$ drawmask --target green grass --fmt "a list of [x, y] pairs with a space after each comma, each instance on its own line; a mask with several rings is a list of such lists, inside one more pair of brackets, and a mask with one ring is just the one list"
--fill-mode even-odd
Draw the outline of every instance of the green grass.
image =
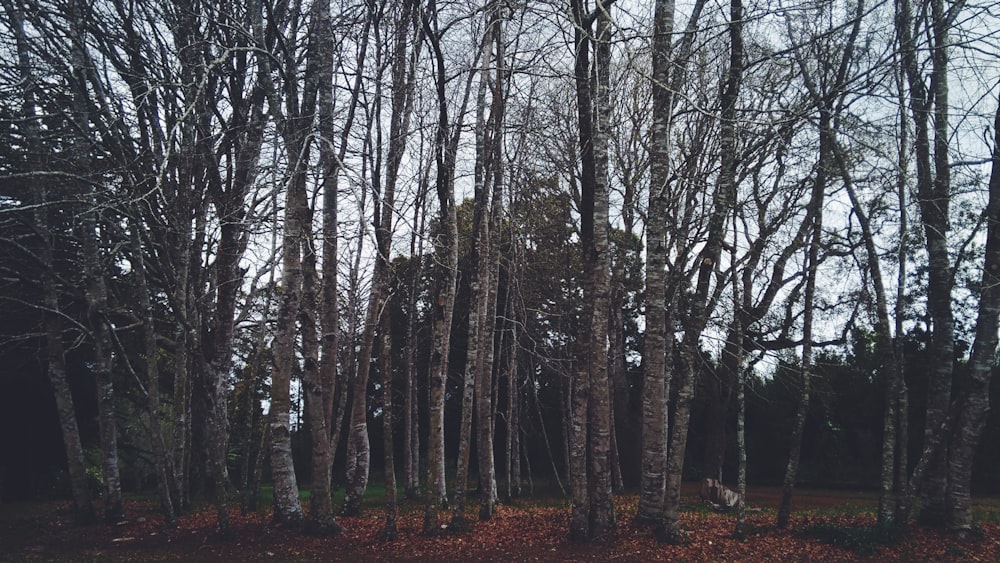
[[846, 549], [860, 555], [874, 555], [880, 547], [894, 545], [901, 537], [899, 533], [890, 529], [878, 525], [858, 527], [840, 525], [828, 522], [823, 522], [809, 526], [800, 533], [805, 537], [810, 537], [825, 543]]
[[993, 523], [1000, 522], [1000, 509], [993, 508], [987, 509], [979, 509], [973, 508], [973, 514], [974, 520], [978, 522], [986, 522]]
[[1000, 497], [992, 496], [988, 497], [973, 498], [972, 508], [974, 520], [978, 522], [1000, 522]]
[[823, 508], [812, 509], [809, 513], [821, 517], [841, 517], [845, 516], [856, 517], [870, 517], [875, 515], [876, 508], [868, 505], [845, 502], [845, 503]]

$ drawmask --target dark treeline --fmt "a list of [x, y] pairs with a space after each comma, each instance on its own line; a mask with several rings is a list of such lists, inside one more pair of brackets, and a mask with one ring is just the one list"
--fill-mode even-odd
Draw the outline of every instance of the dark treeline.
[[[787, 526], [796, 484], [878, 489], [878, 525], [904, 527], [915, 516], [965, 537], [973, 527], [970, 495], [998, 490], [1000, 419], [991, 413], [1000, 306], [1000, 116], [994, 84], [982, 75], [997, 62], [992, 6], [939, 0], [877, 4], [834, 0], [787, 5], [657, 1], [643, 8], [607, 0], [521, 3], [353, 0], [216, 2], [182, 0], [65, 2], [0, 0], [0, 334], [1, 498], [69, 497], [80, 522], [124, 518], [123, 493], [154, 491], [168, 526], [200, 499], [210, 500], [225, 534], [231, 509], [257, 510], [266, 484], [275, 523], [319, 534], [339, 534], [338, 515], [358, 515], [371, 479], [384, 485], [385, 539], [396, 538], [397, 496], [424, 500], [424, 533], [466, 529], [493, 516], [495, 504], [528, 494], [561, 495], [571, 501], [569, 537], [576, 542], [602, 538], [633, 517], [664, 542], [681, 542], [681, 481], [714, 478], [738, 491], [735, 534], [743, 535], [746, 486], [782, 485], [778, 527]], [[639, 492], [637, 514], [615, 514], [612, 498], [625, 491]], [[345, 491], [342, 506], [332, 504], [334, 486]]]

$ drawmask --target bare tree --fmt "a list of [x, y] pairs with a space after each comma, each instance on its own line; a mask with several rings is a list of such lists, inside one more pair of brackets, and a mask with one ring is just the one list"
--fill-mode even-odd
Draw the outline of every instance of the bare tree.
[[[54, 253], [54, 235], [50, 227], [50, 190], [47, 182], [43, 180], [34, 185], [33, 214], [36, 234], [40, 240], [36, 257], [43, 269], [41, 280], [44, 312], [46, 372], [54, 395], [67, 460], [72, 492], [74, 520], [87, 525], [96, 519], [87, 478], [83, 452], [73, 399], [68, 381], [63, 340], [63, 314], [59, 302], [58, 277]], [[4, 5], [15, 40], [17, 53], [18, 77], [22, 86], [22, 100], [20, 111], [25, 151], [24, 164], [28, 170], [36, 169], [43, 157], [40, 129], [36, 112], [38, 86], [32, 63], [30, 42], [25, 30], [24, 16], [19, 6], [5, 0]]]
[[574, 368], [571, 391], [570, 470], [573, 506], [569, 533], [571, 541], [580, 542], [604, 537], [616, 530], [616, 519], [612, 502], [610, 456], [610, 404], [607, 353], [608, 310], [610, 286], [607, 150], [609, 99], [610, 43], [612, 24], [609, 11], [612, 3], [599, 1], [592, 11], [584, 1], [571, 2], [575, 54], [574, 67], [580, 167], [581, 248], [584, 267], [584, 303], [582, 318], [581, 352], [584, 360]]
[[985, 211], [987, 234], [975, 338], [970, 357], [971, 375], [961, 399], [963, 407], [955, 422], [956, 432], [950, 447], [948, 463], [948, 477], [949, 487], [947, 503], [949, 518], [948, 527], [966, 540], [973, 531], [973, 517], [971, 503], [971, 485], [973, 465], [976, 449], [983, 432], [989, 407], [989, 387], [996, 359], [1000, 313], [1000, 107], [997, 108], [993, 125], [994, 134], [988, 204]]
[[[698, 257], [696, 284], [690, 300], [684, 335], [680, 350], [681, 376], [678, 385], [678, 395], [672, 427], [667, 467], [668, 473], [663, 525], [659, 533], [660, 540], [675, 544], [682, 539], [677, 524], [679, 517], [680, 486], [695, 377], [698, 366], [699, 341], [707, 323], [713, 290], [712, 279], [718, 277], [726, 220], [735, 201], [736, 183], [736, 110], [744, 68], [743, 31], [743, 8], [741, 0], [731, 0], [728, 27], [730, 45], [728, 67], [725, 74], [725, 83], [720, 102], [720, 143], [721, 165], [712, 200], [705, 245]], [[718, 279], [714, 291], [718, 293], [720, 284]]]
[[[946, 7], [941, 0], [930, 1], [930, 22], [924, 13], [919, 21], [915, 21], [910, 0], [902, 0], [897, 6], [896, 29], [899, 39], [902, 65], [907, 81], [910, 107], [914, 128], [914, 155], [916, 167], [917, 201], [920, 210], [928, 261], [927, 301], [929, 314], [933, 323], [931, 350], [932, 369], [930, 378], [924, 439], [926, 460], [921, 460], [927, 469], [921, 471], [921, 518], [930, 522], [943, 522], [946, 516], [947, 473], [945, 456], [937, 450], [946, 447], [947, 437], [941, 428], [946, 425], [951, 394], [954, 347], [954, 321], [952, 307], [953, 281], [948, 243], [950, 196], [948, 74], [948, 33], [964, 2]], [[924, 33], [930, 38], [931, 58], [931, 79], [928, 83], [921, 70], [922, 65], [918, 58], [918, 37]]]
[[[376, 162], [372, 166], [373, 178], [372, 185], [373, 207], [376, 242], [376, 254], [368, 305], [353, 387], [347, 446], [347, 487], [344, 505], [341, 510], [342, 515], [356, 515], [360, 513], [362, 499], [367, 486], [370, 470], [370, 446], [367, 423], [368, 405], [367, 389], [377, 331], [387, 302], [389, 278], [389, 257], [392, 233], [392, 223], [395, 201], [395, 181], [382, 186], [380, 181], [381, 173], [376, 169], [380, 163]], [[377, 22], [383, 17], [383, 6], [369, 5], [369, 16]], [[377, 127], [377, 119], [371, 118], [368, 127]], [[382, 72], [381, 64], [376, 63], [378, 73]], [[375, 116], [380, 115], [378, 105], [375, 109]], [[379, 36], [377, 25], [374, 32]]]
[[[438, 196], [439, 216], [434, 242], [437, 262], [436, 291], [432, 305], [432, 345], [428, 391], [429, 411], [427, 500], [423, 528], [425, 534], [438, 533], [437, 508], [447, 503], [445, 478], [444, 417], [445, 385], [448, 371], [451, 331], [457, 288], [458, 256], [458, 240], [457, 219], [454, 198], [454, 178], [458, 145], [465, 111], [470, 95], [474, 73], [469, 72], [459, 108], [452, 124], [446, 90], [449, 75], [441, 45], [444, 32], [448, 29], [439, 24], [439, 10], [435, 1], [431, 0], [422, 18], [424, 33], [432, 52], [438, 117], [434, 141], [436, 170], [435, 188]], [[476, 56], [472, 66], [477, 63], [480, 49], [476, 49]]]
[[667, 231], [667, 208], [669, 197], [671, 133], [675, 100], [687, 74], [686, 69], [692, 52], [699, 19], [704, 2], [696, 2], [680, 44], [675, 49], [672, 45], [675, 7], [673, 1], [657, 1], [654, 16], [652, 87], [653, 91], [653, 122], [651, 130], [650, 178], [646, 230], [646, 317], [647, 325], [645, 338], [642, 433], [642, 473], [637, 518], [642, 522], [658, 525], [663, 517], [667, 477], [666, 459], [668, 434], [667, 407], [673, 339], [672, 332], [674, 302], [672, 294], [669, 300], [665, 271], [668, 250]]

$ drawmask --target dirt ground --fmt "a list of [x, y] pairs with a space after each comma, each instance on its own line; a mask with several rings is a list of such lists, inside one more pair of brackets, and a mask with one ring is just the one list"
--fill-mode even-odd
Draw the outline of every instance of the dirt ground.
[[[748, 537], [740, 542], [732, 538], [734, 516], [700, 506], [693, 486], [686, 488], [680, 525], [688, 532], [685, 546], [658, 545], [650, 532], [631, 523], [638, 502], [634, 495], [616, 499], [619, 528], [615, 536], [585, 545], [570, 544], [567, 539], [569, 512], [567, 503], [551, 500], [546, 503], [524, 500], [498, 507], [494, 520], [477, 523], [470, 534], [449, 533], [445, 526], [436, 537], [423, 536], [421, 503], [402, 504], [397, 541], [382, 541], [383, 513], [373, 505], [363, 517], [338, 519], [345, 532], [338, 537], [316, 537], [270, 525], [270, 511], [244, 515], [232, 510], [232, 534], [223, 538], [217, 531], [212, 507], [181, 517], [177, 528], [164, 528], [153, 501], [129, 501], [126, 506], [127, 520], [117, 525], [73, 526], [66, 503], [38, 502], [0, 505], [0, 561], [363, 561], [372, 560], [475, 561], [839, 561], [843, 560], [1000, 561], [1000, 499], [980, 499], [976, 512], [986, 517], [970, 540], [962, 544], [946, 533], [914, 525], [906, 536], [892, 545], [869, 547], [868, 551], [834, 545], [815, 533], [816, 528], [847, 531], [849, 537], [862, 536], [873, 523], [874, 493], [797, 490], [791, 529], [773, 529], [774, 512], [780, 493], [776, 488], [755, 488], [748, 493]], [[440, 522], [448, 522], [448, 514], [441, 512]]]

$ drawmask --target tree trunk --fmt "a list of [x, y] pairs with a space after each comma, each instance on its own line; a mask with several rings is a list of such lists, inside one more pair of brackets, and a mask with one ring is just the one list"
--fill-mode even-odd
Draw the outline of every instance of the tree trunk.
[[[745, 416], [746, 412], [745, 391], [746, 377], [743, 365], [743, 341], [745, 329], [743, 322], [743, 303], [744, 295], [740, 288], [740, 283], [739, 279], [734, 279], [732, 288], [733, 308], [733, 321], [731, 329], [731, 335], [726, 347], [734, 355], [729, 360], [734, 369], [736, 375], [735, 379], [737, 410], [737, 424], [736, 433], [738, 464], [737, 491], [738, 497], [734, 537], [740, 541], [746, 538], [746, 466], [747, 462], [745, 432]], [[731, 260], [735, 264], [737, 260], [734, 243]], [[734, 240], [736, 240], [736, 231], [734, 227]], [[731, 342], [735, 342], [736, 346], [730, 346]]]
[[669, 396], [671, 354], [673, 346], [672, 313], [675, 302], [673, 294], [669, 298], [665, 271], [668, 249], [666, 233], [670, 169], [670, 135], [675, 96], [685, 78], [687, 62], [691, 55], [698, 23], [704, 0], [695, 3], [674, 63], [672, 57], [671, 37], [673, 33], [675, 4], [673, 0], [658, 0], [655, 5], [652, 69], [653, 113], [651, 131], [649, 204], [647, 224], [646, 303], [646, 329], [644, 357], [644, 377], [642, 403], [642, 453], [639, 504], [636, 518], [646, 525], [660, 525], [664, 514], [667, 477], [667, 451], [668, 433], [667, 404]]
[[148, 409], [151, 442], [153, 450], [158, 496], [165, 523], [169, 527], [175, 527], [177, 523], [176, 514], [171, 497], [171, 486], [173, 475], [172, 461], [168, 455], [163, 437], [160, 413], [160, 381], [157, 361], [158, 353], [153, 310], [150, 297], [150, 291], [145, 272], [146, 267], [143, 255], [137, 218], [133, 215], [130, 222], [130, 234], [133, 266], [138, 284], [138, 299], [143, 321], [143, 347], [146, 372], [146, 386], [149, 400]]
[[[35, 187], [34, 221], [40, 239], [38, 259], [46, 270], [41, 279], [43, 293], [46, 370], [56, 405], [67, 463], [73, 501], [74, 522], [84, 525], [94, 522], [96, 518], [89, 487], [82, 444], [77, 423], [72, 393], [68, 382], [62, 333], [61, 311], [54, 272], [56, 268], [48, 207], [48, 183], [43, 181]], [[39, 145], [40, 133], [36, 120], [36, 80], [32, 69], [29, 38], [25, 32], [23, 14], [18, 6], [4, 2], [16, 41], [20, 79], [24, 97], [21, 114], [24, 124], [29, 164], [34, 165], [44, 157]]]
[[340, 513], [346, 516], [358, 516], [361, 512], [361, 503], [369, 480], [370, 446], [367, 422], [367, 390], [374, 345], [386, 292], [385, 287], [388, 266], [381, 254], [381, 244], [372, 277], [372, 287], [366, 317], [365, 328], [357, 361], [357, 369], [352, 388], [352, 402], [348, 430], [347, 453], [347, 486], [345, 492], [345, 501]]
[[[954, 322], [951, 304], [952, 280], [947, 240], [949, 227], [950, 177], [948, 158], [948, 31], [955, 14], [951, 13], [946, 17], [942, 0], [930, 1], [932, 24], [931, 34], [932, 62], [930, 90], [919, 68], [912, 13], [909, 0], [902, 0], [897, 11], [896, 30], [900, 37], [902, 61], [909, 88], [910, 107], [914, 124], [914, 149], [917, 178], [917, 200], [921, 215], [928, 259], [927, 307], [933, 325], [930, 352], [931, 363], [924, 439], [926, 452], [939, 449], [936, 442], [947, 441], [947, 436], [936, 435], [946, 422], [951, 395], [951, 384], [954, 356]], [[946, 508], [947, 472], [944, 454], [923, 461], [926, 468], [921, 489], [921, 520], [938, 525], [945, 523]], [[933, 146], [933, 172], [931, 165], [931, 141], [928, 123], [933, 116], [934, 129]]]
[[47, 375], [52, 388], [60, 423], [72, 491], [74, 522], [84, 525], [93, 523], [96, 519], [92, 502], [82, 445], [80, 438], [72, 395], [67, 376], [62, 337], [62, 329], [59, 317], [58, 301], [53, 283], [47, 276], [43, 280], [45, 296], [45, 316]]
[[[505, 316], [511, 319], [507, 328], [504, 332], [504, 344], [501, 348], [504, 352], [503, 360], [505, 364], [506, 381], [507, 385], [506, 394], [507, 398], [506, 409], [504, 416], [506, 424], [504, 451], [504, 469], [506, 501], [509, 502], [520, 495], [519, 420], [520, 393], [517, 378], [517, 330], [516, 325], [512, 318], [513, 297], [508, 293], [507, 303]], [[508, 287], [508, 291], [512, 293], [512, 288]]]
[[[95, 186], [80, 188], [79, 202], [82, 221], [78, 232], [81, 240], [85, 292], [86, 317], [94, 347], [92, 368], [97, 390], [99, 433], [102, 453], [103, 491], [105, 509], [104, 518], [107, 523], [112, 524], [124, 519], [121, 485], [118, 462], [117, 428], [112, 368], [112, 344], [108, 316], [107, 290], [104, 267], [107, 258], [102, 256], [99, 226], [101, 221], [101, 202]], [[87, 81], [88, 57], [85, 51], [87, 43], [82, 6], [74, 3], [70, 7], [74, 36], [71, 65], [76, 88], [86, 88]], [[80, 131], [88, 130], [90, 125], [88, 92], [76, 90], [72, 99], [74, 118]], [[84, 146], [79, 146], [74, 155], [79, 173], [86, 174], [89, 163]]]
[[304, 202], [304, 194], [294, 195], [291, 189], [287, 196], [283, 242], [283, 276], [276, 335], [273, 341], [274, 364], [272, 372], [270, 409], [271, 467], [274, 486], [274, 519], [277, 524], [299, 525], [304, 517], [298, 495], [299, 491], [292, 459], [290, 423], [290, 382], [293, 369], [296, 321], [300, 304], [301, 279], [300, 244], [301, 229], [299, 216], [299, 197]]
[[[343, 351], [346, 357], [343, 368], [338, 371], [338, 381], [337, 385], [340, 390], [332, 420], [331, 449], [335, 455], [344, 432], [343, 427], [346, 420], [348, 398], [353, 392], [353, 383], [358, 370], [358, 354], [354, 353], [358, 346], [358, 334], [360, 318], [361, 284], [360, 278], [361, 262], [366, 235], [366, 221], [358, 221], [357, 242], [349, 272], [346, 309], [349, 316], [346, 332], [349, 337]], [[351, 465], [354, 461], [350, 455], [346, 455], [345, 464], [346, 469], [345, 488], [349, 483], [353, 470]], [[366, 204], [368, 191], [363, 189], [357, 212], [363, 217]], [[327, 356], [332, 363], [341, 350], [331, 351], [332, 356]]]
[[488, 217], [483, 218], [487, 221], [486, 240], [487, 258], [484, 265], [484, 294], [486, 298], [485, 314], [482, 320], [481, 350], [481, 364], [478, 368], [476, 398], [478, 437], [480, 500], [479, 520], [492, 519], [495, 503], [498, 497], [494, 445], [500, 370], [495, 364], [495, 355], [497, 347], [496, 328], [499, 290], [500, 242], [501, 217], [503, 212], [504, 162], [504, 136], [507, 70], [505, 64], [505, 37], [503, 31], [503, 17], [501, 10], [491, 11], [493, 31], [492, 36], [495, 45], [494, 64], [495, 68], [491, 84], [492, 97], [486, 153], [488, 170], [492, 172], [492, 185], [487, 180], [487, 185], [492, 187]]
[[745, 433], [745, 414], [746, 410], [745, 395], [746, 376], [742, 369], [738, 377], [737, 390], [737, 437], [738, 465], [738, 482], [737, 491], [739, 498], [737, 509], [737, 520], [734, 535], [737, 539], [744, 539], [746, 535], [746, 500], [747, 488], [746, 475], [747, 463]]
[[[118, 462], [117, 427], [112, 370], [112, 346], [107, 317], [107, 291], [103, 273], [99, 265], [105, 261], [98, 255], [97, 210], [92, 207], [84, 212], [83, 246], [87, 287], [86, 294], [88, 322], [93, 335], [94, 353], [93, 369], [97, 386], [99, 430], [102, 453], [102, 467], [104, 486], [105, 521], [111, 525], [125, 518]], [[89, 206], [97, 205], [92, 196], [84, 205]]]
[[[906, 236], [900, 236], [897, 249], [896, 298], [894, 311], [895, 327], [893, 345], [897, 371], [892, 376], [896, 378], [898, 386], [896, 396], [889, 400], [896, 402], [895, 447], [895, 473], [894, 492], [895, 502], [893, 520], [895, 527], [901, 527], [910, 517], [902, 512], [908, 509], [909, 501], [907, 497], [909, 468], [908, 458], [909, 436], [909, 415], [907, 387], [903, 372], [904, 360], [903, 336], [905, 319], [907, 266], [909, 252]], [[902, 73], [898, 68], [894, 72], [899, 99], [899, 119], [900, 127], [898, 161], [899, 176], [897, 182], [897, 193], [900, 233], [908, 232], [908, 216], [907, 207], [909, 183], [907, 174], [910, 148], [906, 115], [905, 92]]]
[[[489, 434], [488, 426], [485, 430], [480, 426], [485, 419], [479, 406], [482, 400], [481, 391], [484, 375], [481, 370], [480, 356], [486, 345], [484, 330], [488, 289], [484, 287], [485, 267], [489, 259], [489, 222], [487, 216], [489, 208], [488, 193], [486, 189], [486, 155], [485, 151], [487, 74], [490, 57], [481, 55], [481, 64], [476, 102], [474, 187], [474, 203], [472, 261], [475, 266], [471, 283], [471, 292], [467, 336], [467, 352], [463, 380], [461, 400], [461, 415], [455, 486], [453, 498], [451, 528], [460, 531], [468, 531], [468, 525], [465, 515], [465, 502], [467, 494], [472, 433], [473, 407], [475, 398], [477, 419], [477, 446], [485, 433]], [[492, 43], [488, 36], [483, 39], [484, 50]], [[487, 26], [487, 34], [492, 32], [492, 26]]]
[[[858, 3], [849, 37], [841, 55], [837, 74], [830, 80], [817, 81], [800, 55], [797, 61], [805, 84], [819, 112], [819, 163], [806, 217], [812, 219], [810, 243], [807, 259], [804, 304], [802, 369], [803, 385], [793, 431], [789, 458], [777, 522], [778, 527], [786, 527], [790, 516], [790, 506], [800, 455], [802, 434], [808, 410], [810, 379], [812, 367], [812, 333], [816, 278], [822, 234], [823, 206], [826, 184], [832, 170], [839, 170], [862, 227], [868, 256], [868, 266], [874, 283], [880, 342], [886, 352], [886, 369], [890, 372], [889, 379], [895, 380], [895, 353], [889, 330], [888, 308], [873, 237], [866, 215], [857, 198], [846, 158], [839, 145], [836, 135], [840, 107], [832, 102], [842, 95], [850, 79], [846, 73], [850, 67], [864, 9], [863, 3]], [[891, 460], [895, 455], [890, 446], [895, 438], [887, 435], [883, 455], [889, 457], [891, 480]], [[887, 433], [892, 417], [892, 408], [886, 410]], [[894, 393], [891, 385], [887, 395], [891, 404]], [[888, 515], [881, 509], [879, 517], [882, 522]], [[881, 502], [880, 509], [888, 505]]]
[[589, 485], [591, 479], [588, 466], [591, 374], [588, 362], [591, 358], [594, 339], [591, 335], [593, 328], [593, 269], [594, 193], [596, 188], [593, 137], [593, 101], [590, 58], [592, 21], [585, 0], [574, 0], [571, 4], [574, 28], [575, 62], [574, 73], [576, 92], [579, 154], [582, 170], [580, 191], [581, 239], [584, 265], [585, 295], [579, 339], [580, 359], [573, 368], [570, 385], [569, 434], [569, 477], [572, 505], [569, 536], [571, 542], [584, 542], [590, 539], [590, 523], [591, 501]]
[[425, 34], [433, 51], [438, 121], [435, 136], [435, 159], [437, 166], [436, 186], [439, 208], [439, 231], [435, 237], [435, 254], [438, 258], [436, 293], [432, 307], [432, 346], [428, 386], [429, 408], [427, 500], [422, 531], [426, 534], [438, 533], [438, 507], [447, 505], [445, 473], [444, 420], [445, 387], [448, 371], [451, 330], [457, 290], [458, 256], [458, 237], [457, 218], [454, 200], [454, 177], [462, 120], [470, 96], [473, 73], [469, 73], [454, 127], [450, 124], [446, 88], [448, 74], [440, 42], [442, 33], [438, 28], [436, 3], [431, 0], [422, 21]]
[[457, 225], [453, 202], [442, 200], [442, 223], [446, 230], [437, 237], [435, 254], [444, 257], [444, 263], [438, 267], [437, 295], [433, 309], [433, 340], [428, 387], [429, 401], [428, 459], [427, 499], [423, 529], [425, 534], [438, 533], [437, 516], [438, 508], [447, 504], [445, 491], [444, 454], [444, 404], [450, 342], [450, 332], [454, 310], [457, 276]]
[[[367, 315], [362, 322], [361, 310], [362, 290], [361, 277], [361, 263], [366, 243], [368, 221], [358, 220], [356, 243], [353, 253], [348, 282], [347, 310], [349, 317], [347, 329], [348, 341], [343, 350], [345, 356], [344, 367], [340, 372], [338, 386], [341, 390], [333, 418], [332, 449], [336, 453], [343, 431], [343, 424], [347, 422], [347, 437], [349, 442], [353, 431], [353, 397], [356, 393], [356, 380], [360, 369], [359, 365], [362, 354], [354, 352], [364, 343], [363, 336], [359, 343], [359, 324], [367, 321]], [[345, 489], [351, 486], [357, 462], [357, 458], [348, 442], [345, 459]], [[364, 217], [369, 190], [362, 190], [358, 207], [358, 215]], [[346, 150], [347, 137], [342, 137], [341, 154]], [[355, 85], [357, 94], [362, 74], [358, 73]], [[350, 395], [352, 409], [348, 414], [347, 403]]]
[[590, 348], [589, 352], [591, 405], [590, 410], [590, 460], [592, 476], [591, 493], [590, 535], [592, 539], [601, 539], [614, 532], [617, 526], [613, 503], [611, 461], [611, 406], [608, 370], [608, 316], [610, 300], [609, 190], [608, 147], [610, 103], [611, 37], [613, 27], [607, 5], [600, 5], [596, 23], [597, 36], [595, 46], [596, 104], [595, 110], [596, 124], [593, 140], [595, 168], [595, 186], [593, 216], [592, 262], [593, 288], [593, 316], [590, 322]]
[[812, 338], [816, 280], [822, 233], [823, 205], [828, 171], [833, 156], [830, 133], [832, 124], [830, 113], [825, 108], [821, 108], [819, 125], [820, 129], [820, 147], [819, 164], [814, 183], [808, 213], [812, 218], [808, 255], [805, 264], [806, 284], [804, 300], [801, 372], [801, 386], [798, 405], [792, 431], [789, 454], [776, 524], [780, 528], [787, 527], [790, 517], [792, 495], [798, 471], [803, 433], [809, 408], [812, 370]]
[[[256, 461], [260, 456], [260, 450], [253, 447], [257, 431], [264, 432], [259, 427], [259, 419], [255, 415], [258, 409], [259, 400], [257, 394], [262, 382], [262, 375], [265, 370], [260, 352], [265, 350], [264, 338], [266, 329], [262, 325], [257, 328], [253, 346], [254, 351], [248, 360], [248, 365], [244, 377], [243, 409], [246, 414], [246, 422], [243, 429], [244, 450], [241, 463], [240, 511], [245, 515], [254, 510], [253, 488], [256, 475], [257, 465]], [[271, 299], [269, 294], [265, 301], [264, 310], [270, 310]], [[274, 277], [272, 268], [270, 279], [268, 286], [274, 286]]]
[[393, 434], [394, 429], [393, 418], [393, 374], [391, 358], [391, 325], [390, 316], [385, 314], [382, 321], [382, 345], [379, 358], [380, 369], [382, 376], [382, 417], [384, 464], [385, 505], [384, 507], [385, 515], [384, 536], [387, 541], [395, 541], [398, 536], [397, 522], [398, 518], [397, 495], [397, 488], [395, 476]]
[[[609, 101], [610, 41], [611, 25], [608, 5], [599, 2], [594, 12], [589, 12], [583, 0], [575, 0], [571, 5], [575, 31], [575, 77], [579, 151], [581, 166], [580, 188], [581, 242], [585, 278], [581, 338], [581, 363], [575, 367], [572, 388], [570, 474], [573, 504], [570, 525], [570, 540], [579, 542], [606, 537], [616, 529], [611, 487], [610, 454], [610, 406], [607, 353], [609, 290], [608, 196], [607, 145]], [[589, 34], [596, 22], [596, 36]], [[590, 57], [591, 46], [594, 52], [594, 64]]]
[[611, 467], [613, 492], [619, 494], [624, 492], [624, 479], [622, 473], [618, 436], [620, 432], [626, 432], [631, 427], [628, 406], [627, 373], [623, 310], [625, 306], [623, 282], [624, 272], [623, 259], [613, 260], [611, 279], [611, 294], [609, 308], [609, 325], [608, 329], [610, 344], [608, 372], [611, 415]]
[[414, 207], [414, 225], [418, 226], [411, 235], [411, 257], [416, 263], [407, 291], [407, 314], [405, 363], [404, 420], [404, 497], [411, 500], [418, 498], [420, 491], [420, 454], [418, 389], [416, 364], [418, 311], [417, 304], [419, 281], [423, 272], [423, 240], [425, 212], [423, 208], [426, 191], [426, 183], [422, 180], [417, 202]]
[[729, 66], [721, 99], [721, 127], [720, 140], [721, 166], [713, 198], [705, 246], [699, 258], [697, 281], [691, 301], [689, 318], [681, 347], [681, 371], [667, 463], [667, 476], [663, 523], [657, 534], [660, 541], [676, 544], [683, 541], [678, 526], [681, 482], [691, 405], [700, 358], [699, 342], [710, 312], [707, 307], [711, 296], [711, 282], [718, 266], [725, 234], [725, 224], [735, 200], [737, 159], [736, 150], [736, 107], [743, 76], [743, 9], [741, 0], [731, 0], [729, 28], [730, 46]]
[[969, 362], [971, 374], [964, 395], [963, 408], [959, 414], [948, 462], [948, 528], [966, 540], [973, 531], [973, 517], [971, 505], [971, 484], [974, 459], [990, 407], [990, 383], [995, 363], [998, 340], [998, 320], [1000, 316], [1000, 107], [997, 108], [994, 121], [994, 140], [988, 205], [986, 211], [987, 236], [975, 338]]
[[[310, 433], [312, 455], [310, 508], [305, 527], [311, 532], [320, 535], [336, 535], [342, 532], [334, 516], [331, 491], [333, 456], [329, 434], [328, 396], [332, 391], [332, 385], [325, 381], [319, 365], [320, 344], [318, 335], [317, 310], [317, 288], [319, 284], [314, 243], [310, 241], [304, 245], [302, 289], [302, 305], [299, 310], [299, 320], [302, 332], [301, 345], [303, 361], [302, 390], [305, 397], [306, 416]], [[306, 214], [306, 224], [312, 224], [312, 213], [310, 209]]]

